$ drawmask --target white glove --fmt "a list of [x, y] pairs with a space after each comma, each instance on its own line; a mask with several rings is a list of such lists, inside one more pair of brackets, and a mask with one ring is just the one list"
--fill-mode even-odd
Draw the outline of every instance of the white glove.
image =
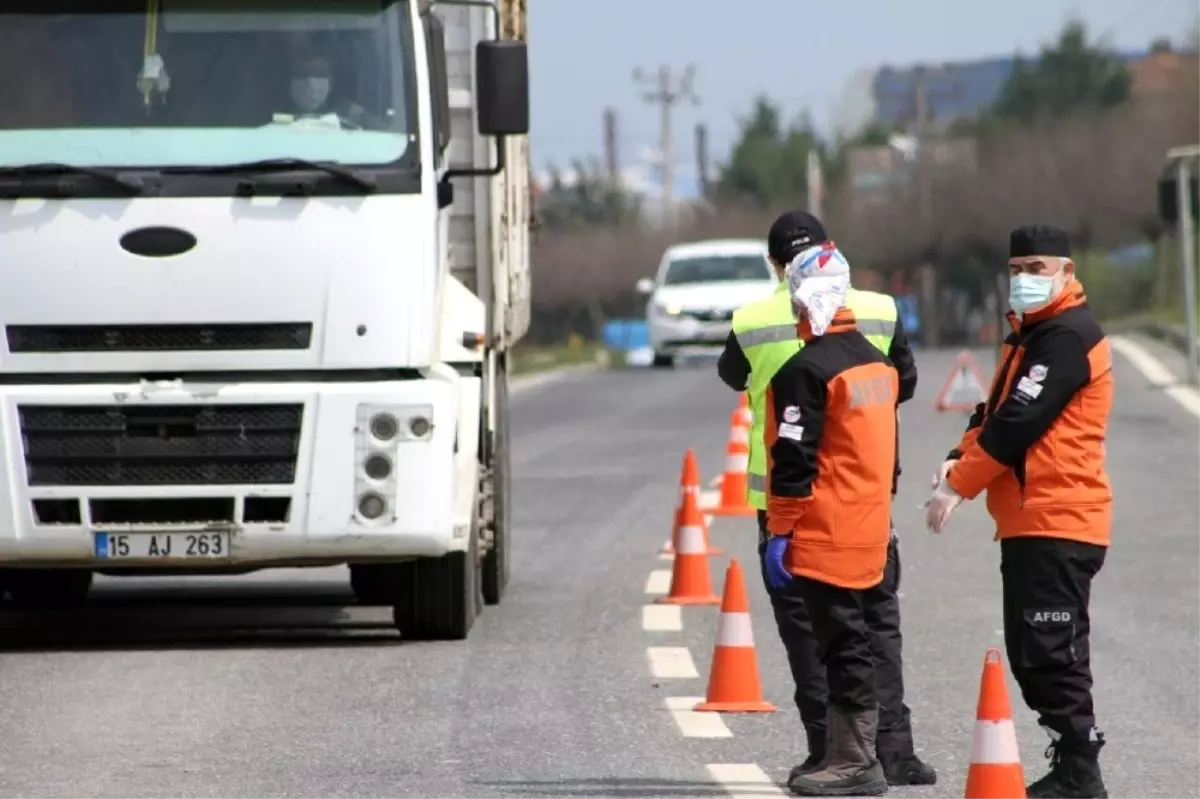
[[952, 513], [964, 499], [951, 487], [947, 480], [943, 479], [938, 485], [925, 505], [927, 511], [926, 518], [927, 529], [934, 533], [940, 533], [944, 528]]
[[936, 490], [939, 485], [945, 481], [947, 476], [957, 459], [949, 458], [944, 462], [933, 476], [931, 482], [931, 489]]

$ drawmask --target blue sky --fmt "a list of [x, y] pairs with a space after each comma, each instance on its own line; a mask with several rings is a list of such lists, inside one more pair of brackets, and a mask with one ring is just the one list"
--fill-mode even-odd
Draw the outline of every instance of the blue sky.
[[599, 156], [602, 150], [602, 108], [612, 105], [619, 114], [619, 154], [624, 167], [632, 166], [658, 139], [658, 111], [640, 99], [641, 91], [631, 76], [636, 66], [653, 73], [662, 62], [677, 68], [694, 63], [700, 106], [679, 105], [674, 120], [678, 173], [685, 182], [692, 171], [694, 124], [708, 123], [712, 160], [722, 161], [737, 134], [736, 117], [747, 110], [755, 93], [764, 92], [782, 104], [789, 115], [807, 108], [822, 131], [830, 128], [842, 89], [856, 72], [882, 66], [1034, 53], [1054, 38], [1067, 18], [1081, 17], [1093, 32], [1122, 51], [1144, 48], [1158, 35], [1182, 40], [1197, 19], [1196, 0], [1007, 0], [1001, 3], [970, 0], [838, 0], [831, 2], [790, 0], [532, 0], [529, 16], [532, 99], [532, 155], [539, 170], [549, 163], [565, 164], [574, 156]]

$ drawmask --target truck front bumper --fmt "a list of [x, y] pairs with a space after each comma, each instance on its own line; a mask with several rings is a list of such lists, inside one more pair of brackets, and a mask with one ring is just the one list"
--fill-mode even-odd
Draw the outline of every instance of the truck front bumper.
[[[49, 385], [9, 386], [0, 390], [0, 426], [7, 477], [0, 489], [0, 564], [30, 566], [89, 566], [96, 569], [205, 568], [382, 560], [444, 555], [466, 532], [454, 524], [455, 452], [459, 435], [460, 393], [455, 377], [356, 383], [304, 383]], [[225, 533], [229, 548], [222, 556], [191, 559], [123, 558], [97, 553], [97, 534], [123, 535], [167, 532]]]

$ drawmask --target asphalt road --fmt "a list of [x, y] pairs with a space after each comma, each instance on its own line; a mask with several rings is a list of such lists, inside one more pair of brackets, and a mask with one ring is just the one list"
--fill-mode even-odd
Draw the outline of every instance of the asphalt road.
[[[85, 644], [86, 636], [0, 652], [0, 701], [7, 723], [0, 738], [0, 796], [187, 797], [502, 796], [628, 797], [781, 795], [767, 780], [780, 780], [804, 754], [784, 659], [757, 576], [752, 522], [716, 519], [712, 539], [728, 553], [710, 563], [717, 591], [730, 554], [747, 568], [763, 689], [780, 711], [767, 715], [694, 718], [667, 711], [668, 698], [703, 695], [717, 621], [717, 608], [684, 608], [678, 630], [644, 630], [652, 573], [671, 568], [657, 553], [669, 530], [683, 448], [695, 447], [706, 483], [721, 470], [733, 396], [705, 366], [689, 369], [570, 374], [514, 396], [516, 533], [514, 579], [504, 605], [487, 610], [466, 643], [403, 643], [384, 630], [347, 636], [217, 637], [192, 635]], [[1110, 469], [1117, 493], [1115, 544], [1095, 587], [1093, 644], [1098, 711], [1109, 742], [1102, 760], [1112, 796], [1200, 796], [1198, 552], [1200, 419], [1122, 355], [1117, 364], [1118, 392], [1110, 439]], [[963, 415], [933, 413], [932, 398], [951, 365], [952, 353], [923, 353], [918, 397], [902, 412], [905, 474], [895, 512], [902, 537], [906, 672], [918, 748], [943, 777], [935, 788], [893, 790], [899, 796], [962, 796], [983, 654], [1000, 643], [998, 555], [981, 502], [960, 509], [943, 536], [929, 536], [920, 525], [929, 476], [962, 428]], [[215, 580], [102, 581], [96, 602], [113, 604], [222, 599], [320, 597], [329, 607], [315, 611], [318, 622], [338, 617], [348, 597], [343, 570], [324, 570]], [[1027, 778], [1041, 775], [1044, 739], [1010, 683]], [[1175, 356], [1144, 343], [1138, 352], [1178, 369]]]

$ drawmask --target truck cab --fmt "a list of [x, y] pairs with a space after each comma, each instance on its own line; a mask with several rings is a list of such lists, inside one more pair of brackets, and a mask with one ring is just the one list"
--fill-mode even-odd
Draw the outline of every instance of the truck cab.
[[527, 175], [528, 80], [521, 10], [479, 2], [427, 3], [414, 0], [251, 0], [238, 4], [191, 0], [48, 1], [0, 13], [0, 68], [19, 79], [0, 85], [0, 247], [5, 289], [0, 295], [0, 436], [7, 479], [0, 487], [0, 564], [7, 593], [20, 605], [68, 607], [84, 601], [93, 574], [234, 573], [269, 567], [350, 564], [355, 592], [364, 603], [391, 605], [401, 632], [416, 637], [464, 638], [485, 601], [498, 603], [508, 577], [506, 352], [528, 326], [528, 248], [522, 233]]

